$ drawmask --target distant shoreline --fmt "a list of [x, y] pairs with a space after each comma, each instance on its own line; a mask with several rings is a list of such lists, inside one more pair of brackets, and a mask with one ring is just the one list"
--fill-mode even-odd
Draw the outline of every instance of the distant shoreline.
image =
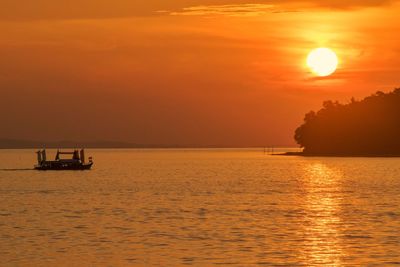
[[[238, 150], [256, 150], [264, 153], [264, 148], [256, 146], [252, 147], [251, 146], [245, 147], [235, 147], [231, 146], [227, 147], [219, 146], [186, 146], [154, 146], [132, 147], [113, 147], [91, 146], [87, 146], [81, 145], [83, 146], [46, 146], [24, 147], [0, 147], [0, 150], [15, 150], [38, 149], [74, 149], [78, 148], [93, 149], [144, 149], [142, 150], [149, 149], [156, 149], [187, 150], [204, 150], [208, 149], [233, 150], [237, 149]], [[281, 147], [282, 151], [288, 147]], [[265, 152], [265, 154], [273, 155], [272, 154]], [[279, 154], [287, 153], [283, 152]], [[275, 154], [278, 155], [278, 153]]]
[[[234, 146], [213, 144], [205, 145], [188, 144], [184, 145], [174, 144], [145, 144], [128, 142], [118, 141], [99, 140], [85, 141], [72, 141], [68, 140], [52, 141], [44, 141], [26, 140], [6, 138], [0, 138], [0, 149], [41, 149], [45, 148], [48, 149], [67, 149], [76, 148], [99, 149], [244, 149], [248, 148], [255, 149], [265, 149], [265, 146]], [[275, 149], [290, 149], [295, 146], [274, 146]]]
[[[9, 149], [72, 149], [76, 148], [97, 149], [256, 149], [265, 150], [266, 146], [240, 146], [218, 145], [204, 145], [188, 144], [184, 145], [172, 144], [145, 144], [125, 142], [96, 140], [94, 141], [42, 141], [22, 140], [16, 139], [0, 138], [0, 150]], [[290, 145], [288, 146], [276, 146], [273, 148], [284, 152], [295, 147]]]

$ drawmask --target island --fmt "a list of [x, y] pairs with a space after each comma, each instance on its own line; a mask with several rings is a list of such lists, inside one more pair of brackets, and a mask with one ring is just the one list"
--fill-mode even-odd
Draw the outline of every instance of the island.
[[321, 156], [400, 156], [400, 88], [388, 93], [378, 92], [362, 100], [358, 101], [353, 98], [346, 104], [330, 101], [325, 101], [322, 108], [317, 112], [311, 111], [305, 115], [304, 122], [295, 132], [294, 138], [299, 145], [303, 148], [303, 152], [297, 153], [288, 153], [288, 155]]

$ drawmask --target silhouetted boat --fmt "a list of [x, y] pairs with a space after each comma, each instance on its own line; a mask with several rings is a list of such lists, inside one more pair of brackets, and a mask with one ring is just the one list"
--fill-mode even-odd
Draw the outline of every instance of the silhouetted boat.
[[[89, 157], [89, 162], [85, 162], [85, 154], [84, 149], [79, 150], [75, 150], [72, 152], [62, 152], [58, 150], [54, 161], [48, 161], [45, 148], [36, 152], [38, 159], [38, 164], [33, 167], [37, 170], [88, 170], [92, 167], [93, 163], [92, 159], [93, 158]], [[59, 155], [72, 155], [72, 159], [61, 159]]]

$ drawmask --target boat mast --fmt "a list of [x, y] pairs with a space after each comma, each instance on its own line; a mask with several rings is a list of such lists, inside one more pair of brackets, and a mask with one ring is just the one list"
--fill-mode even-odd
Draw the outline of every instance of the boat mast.
[[41, 151], [42, 155], [42, 161], [46, 161], [47, 159], [46, 154], [46, 150], [44, 149]]
[[42, 154], [41, 150], [40, 150], [36, 152], [37, 154], [37, 158], [38, 164], [41, 164], [42, 162]]

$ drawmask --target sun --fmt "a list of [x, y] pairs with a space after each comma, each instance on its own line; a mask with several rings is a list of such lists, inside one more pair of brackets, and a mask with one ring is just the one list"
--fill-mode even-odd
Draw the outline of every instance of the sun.
[[310, 52], [307, 58], [307, 65], [311, 70], [312, 72], [318, 76], [323, 77], [329, 76], [335, 72], [338, 66], [338, 58], [335, 52], [332, 50], [328, 48], [316, 48]]

